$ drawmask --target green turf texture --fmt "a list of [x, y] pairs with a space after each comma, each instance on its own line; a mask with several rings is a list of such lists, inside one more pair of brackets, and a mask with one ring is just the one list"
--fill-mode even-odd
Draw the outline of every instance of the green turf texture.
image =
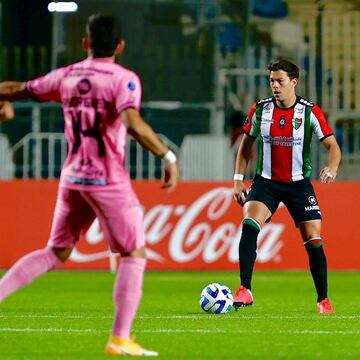
[[[254, 305], [223, 315], [206, 314], [199, 307], [199, 295], [204, 286], [212, 282], [223, 282], [234, 290], [238, 285], [238, 274], [234, 272], [148, 272], [145, 277], [144, 296], [134, 326], [134, 331], [139, 342], [146, 347], [160, 352], [160, 359], [320, 359], [360, 359], [360, 272], [333, 272], [329, 273], [330, 297], [336, 309], [336, 315], [319, 315], [316, 311], [316, 298], [311, 278], [307, 272], [256, 272], [253, 281]], [[42, 277], [29, 286], [6, 299], [0, 306], [0, 359], [12, 360], [31, 359], [110, 359], [102, 353], [112, 322], [112, 287], [115, 275], [105, 272], [53, 272]]]

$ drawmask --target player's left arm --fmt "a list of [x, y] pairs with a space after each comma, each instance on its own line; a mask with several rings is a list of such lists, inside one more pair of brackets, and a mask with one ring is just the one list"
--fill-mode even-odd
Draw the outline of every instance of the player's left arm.
[[133, 136], [140, 145], [147, 150], [151, 151], [155, 155], [165, 160], [165, 182], [163, 187], [167, 188], [171, 190], [176, 186], [179, 176], [179, 172], [176, 157], [166, 144], [164, 144], [149, 125], [144, 121], [139, 112], [139, 111], [133, 108], [127, 108], [121, 112], [121, 116], [127, 128], [128, 133]]
[[320, 173], [320, 178], [321, 182], [326, 183], [332, 183], [335, 179], [337, 175], [338, 168], [341, 160], [341, 151], [339, 146], [334, 135], [330, 135], [324, 139], [321, 142], [326, 149], [328, 153], [328, 165], [323, 168]]

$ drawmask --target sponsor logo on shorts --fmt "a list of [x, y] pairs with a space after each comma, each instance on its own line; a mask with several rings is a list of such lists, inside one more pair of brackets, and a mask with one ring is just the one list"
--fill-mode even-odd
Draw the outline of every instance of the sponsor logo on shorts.
[[308, 200], [311, 205], [316, 205], [317, 203], [317, 201], [315, 197], [313, 196], [309, 196]]
[[317, 201], [315, 197], [315, 196], [312, 195], [308, 197], [308, 200], [311, 205], [309, 206], [305, 206], [305, 211], [312, 211], [317, 210], [319, 213], [320, 207], [319, 209], [319, 205], [317, 205]]
[[305, 209], [305, 211], [309, 211], [320, 210], [319, 206], [317, 205], [313, 205], [315, 206], [307, 206], [303, 209]]

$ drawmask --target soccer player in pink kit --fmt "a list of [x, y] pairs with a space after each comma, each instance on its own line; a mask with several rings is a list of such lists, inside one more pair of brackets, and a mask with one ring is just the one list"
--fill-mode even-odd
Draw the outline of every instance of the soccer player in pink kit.
[[9, 102], [0, 102], [0, 121], [4, 121], [13, 119], [15, 114], [14, 113], [14, 109], [11, 103]]
[[[113, 295], [115, 307], [115, 315], [112, 332], [105, 349], [106, 354], [113, 355], [157, 356], [156, 352], [144, 349], [130, 336], [132, 325], [142, 294], [143, 276], [146, 264], [145, 243], [142, 221], [143, 215], [137, 198], [132, 188], [128, 173], [124, 167], [125, 159], [125, 145], [127, 133], [131, 134], [144, 148], [165, 160], [165, 188], [171, 189], [177, 184], [178, 172], [176, 157], [143, 120], [139, 113], [141, 98], [141, 84], [137, 74], [115, 63], [115, 57], [123, 51], [125, 43], [113, 17], [98, 14], [90, 17], [86, 27], [86, 37], [82, 41], [88, 56], [85, 60], [53, 71], [42, 77], [26, 82], [0, 82], [0, 101], [8, 101], [29, 98], [45, 101], [56, 101], [62, 103], [65, 125], [65, 132], [69, 147], [68, 156], [63, 166], [50, 236], [46, 248], [31, 253], [18, 260], [0, 281], [0, 301], [18, 289], [33, 281], [37, 277], [51, 270], [69, 257], [81, 231], [97, 216], [112, 252], [120, 253], [121, 259]], [[11, 118], [12, 112], [8, 103], [4, 102], [6, 114], [0, 114], [1, 119]]]
[[[311, 182], [310, 146], [312, 135], [317, 137], [328, 152], [328, 164], [320, 171], [320, 180], [327, 185], [335, 180], [341, 157], [341, 153], [333, 132], [319, 106], [296, 95], [295, 89], [299, 78], [299, 67], [284, 59], [268, 65], [270, 84], [273, 96], [259, 101], [253, 105], [243, 127], [245, 134], [239, 147], [234, 178], [234, 197], [243, 207], [242, 233], [239, 246], [240, 286], [235, 294], [234, 301], [235, 308], [251, 305], [253, 301], [251, 290], [252, 273], [256, 257], [257, 237], [264, 223], [270, 220], [281, 201], [286, 206], [299, 230], [308, 255], [310, 268], [317, 294], [317, 309], [319, 313], [331, 314], [335, 311], [327, 296], [327, 265], [321, 237], [321, 212]], [[250, 157], [252, 145], [258, 136], [258, 159], [256, 173], [247, 198], [243, 178]]]

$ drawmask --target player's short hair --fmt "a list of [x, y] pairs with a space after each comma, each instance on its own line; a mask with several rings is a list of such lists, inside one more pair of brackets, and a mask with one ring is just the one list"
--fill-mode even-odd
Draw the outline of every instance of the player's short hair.
[[89, 16], [86, 27], [86, 31], [92, 51], [92, 53], [95, 58], [104, 57], [109, 57], [113, 55], [118, 42], [122, 39], [122, 35], [121, 26], [119, 22], [114, 20], [116, 19], [110, 15], [97, 14]]
[[286, 72], [290, 78], [290, 79], [299, 78], [299, 67], [289, 61], [282, 59], [267, 65], [267, 69], [269, 72], [274, 71], [282, 70]]

